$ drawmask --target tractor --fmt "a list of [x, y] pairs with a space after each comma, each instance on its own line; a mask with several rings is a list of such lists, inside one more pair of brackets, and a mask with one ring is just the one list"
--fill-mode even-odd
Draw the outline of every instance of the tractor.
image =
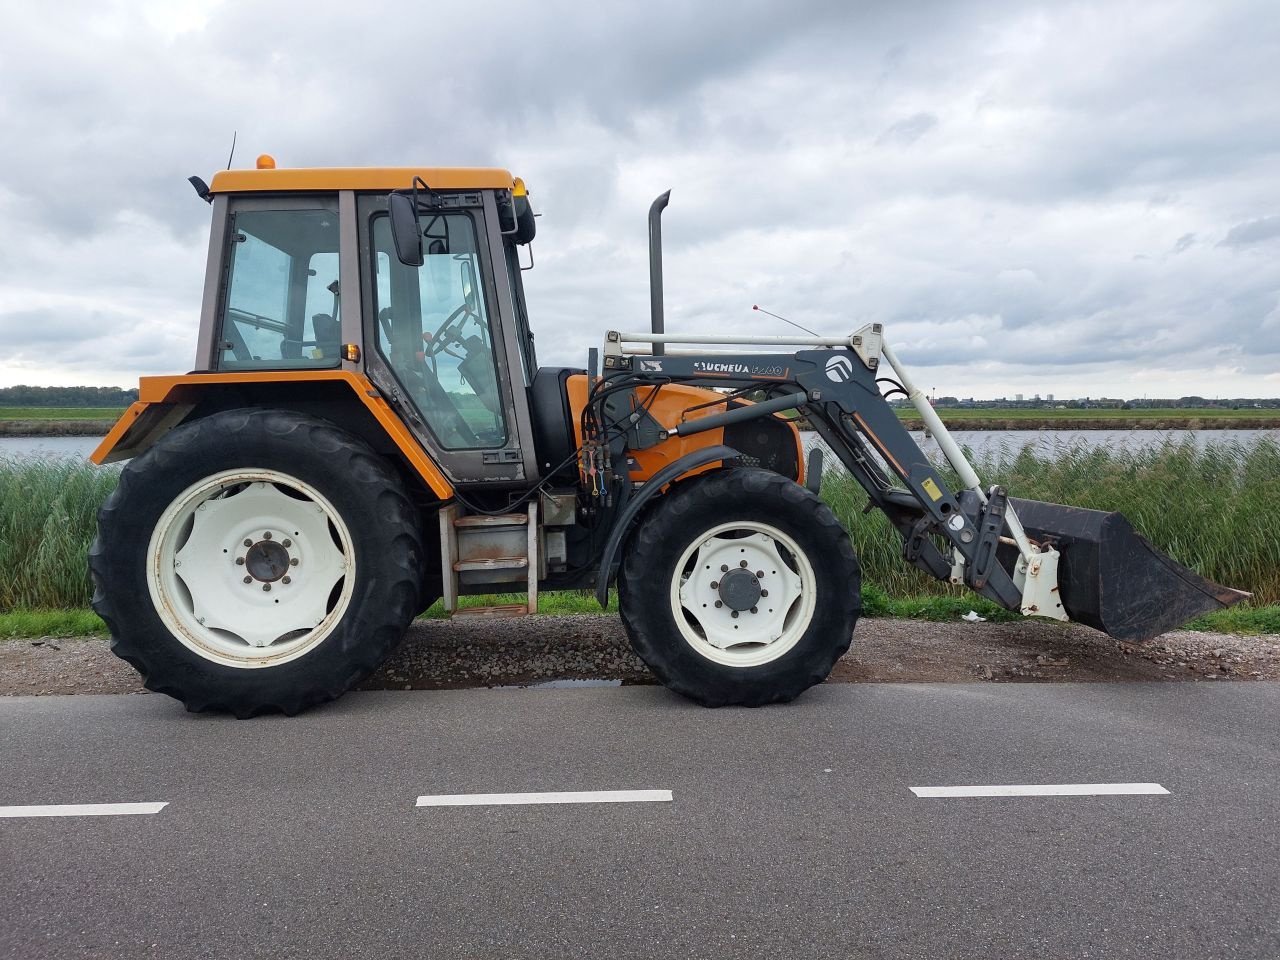
[[[373, 672], [419, 614], [439, 600], [452, 617], [504, 617], [536, 613], [540, 590], [593, 589], [603, 605], [616, 584], [621, 618], [634, 649], [662, 683], [705, 706], [787, 702], [824, 679], [849, 646], [861, 607], [860, 568], [847, 532], [818, 495], [824, 454], [806, 450], [795, 421], [802, 416], [900, 534], [904, 562], [1023, 614], [1082, 622], [1124, 640], [1147, 638], [1247, 595], [1205, 580], [1152, 548], [1119, 514], [1017, 499], [981, 482], [875, 322], [836, 337], [667, 334], [663, 318], [661, 220], [669, 193], [649, 208], [651, 320], [648, 332], [607, 331], [582, 368], [539, 367], [523, 289], [537, 226], [526, 184], [506, 170], [481, 168], [280, 168], [266, 155], [255, 166], [190, 180], [213, 212], [196, 356], [190, 373], [141, 378], [140, 394], [91, 456], [97, 464], [126, 461], [89, 555], [95, 609], [110, 628], [113, 651], [138, 669], [150, 689], [179, 698], [190, 710], [292, 714], [339, 696]], [[903, 427], [884, 391], [909, 396], [959, 480], [950, 484]], [[461, 596], [523, 593], [523, 604], [464, 608]]]

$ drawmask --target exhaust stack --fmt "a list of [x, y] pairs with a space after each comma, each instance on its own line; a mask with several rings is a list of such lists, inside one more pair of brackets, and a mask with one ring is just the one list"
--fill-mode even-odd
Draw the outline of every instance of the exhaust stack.
[[[651, 302], [651, 332], [655, 334], [664, 334], [663, 282], [662, 257], [661, 216], [669, 201], [670, 189], [656, 198], [651, 205], [648, 216]], [[654, 355], [664, 354], [664, 344], [654, 343], [651, 350]]]

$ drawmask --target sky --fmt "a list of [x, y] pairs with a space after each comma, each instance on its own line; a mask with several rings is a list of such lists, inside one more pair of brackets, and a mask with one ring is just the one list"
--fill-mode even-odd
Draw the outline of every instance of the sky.
[[829, 336], [876, 321], [924, 389], [952, 396], [1280, 397], [1280, 10], [1272, 0], [1047, 3], [740, 1], [733, 4], [570, 2], [451, 4], [108, 0], [7, 4], [0, 63], [0, 384], [132, 385], [138, 376], [189, 370], [194, 358], [210, 210], [185, 181], [224, 168], [235, 131], [235, 167], [269, 152], [281, 166], [503, 166], [526, 179], [540, 220], [525, 288], [543, 365], [581, 365], [607, 329], [648, 329], [647, 208], [657, 193], [673, 191], [664, 220], [667, 331], [779, 334], [793, 330], [751, 309], [754, 303]]

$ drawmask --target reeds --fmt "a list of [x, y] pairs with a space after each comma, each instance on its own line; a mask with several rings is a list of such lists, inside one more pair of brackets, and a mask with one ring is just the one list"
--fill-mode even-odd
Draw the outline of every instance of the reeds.
[[[1199, 447], [1191, 439], [1136, 450], [1080, 444], [1045, 450], [1026, 446], [970, 457], [983, 484], [1001, 483], [1013, 496], [1123, 513], [1153, 544], [1176, 560], [1216, 582], [1252, 592], [1255, 605], [1280, 603], [1280, 443], [1264, 436], [1246, 443], [1227, 441]], [[951, 593], [958, 590], [907, 567], [900, 557], [901, 540], [881, 513], [861, 514], [867, 496], [846, 472], [835, 468], [824, 477], [823, 496], [852, 533], [866, 579], [892, 596]], [[957, 483], [949, 470], [942, 471], [951, 483]]]
[[[972, 458], [983, 483], [1002, 483], [1014, 496], [1123, 512], [1157, 547], [1214, 581], [1255, 593], [1254, 604], [1280, 604], [1280, 444], [1266, 437], [1245, 443], [1225, 442], [1199, 449], [1191, 440], [1138, 450], [1076, 446], [1046, 451], [1023, 447]], [[95, 531], [97, 509], [116, 484], [118, 472], [68, 460], [0, 460], [0, 611], [86, 607], [92, 594], [85, 559]], [[901, 539], [879, 511], [863, 515], [866, 495], [847, 473], [835, 468], [824, 477], [822, 494], [851, 532], [863, 569], [864, 581], [891, 597], [970, 595], [965, 590], [933, 580], [907, 566], [901, 558]]]
[[97, 509], [117, 484], [118, 470], [96, 468], [85, 463], [67, 459], [0, 460], [0, 612], [16, 609], [87, 607], [92, 592], [87, 567], [87, 553], [95, 533]]

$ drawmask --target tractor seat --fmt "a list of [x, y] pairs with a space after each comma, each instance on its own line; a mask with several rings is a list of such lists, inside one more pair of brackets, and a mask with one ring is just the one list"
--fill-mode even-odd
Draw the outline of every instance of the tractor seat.
[[341, 333], [340, 328], [340, 321], [329, 314], [319, 313], [312, 316], [312, 326], [314, 334], [316, 347], [321, 351], [324, 359], [336, 359], [339, 354]]

